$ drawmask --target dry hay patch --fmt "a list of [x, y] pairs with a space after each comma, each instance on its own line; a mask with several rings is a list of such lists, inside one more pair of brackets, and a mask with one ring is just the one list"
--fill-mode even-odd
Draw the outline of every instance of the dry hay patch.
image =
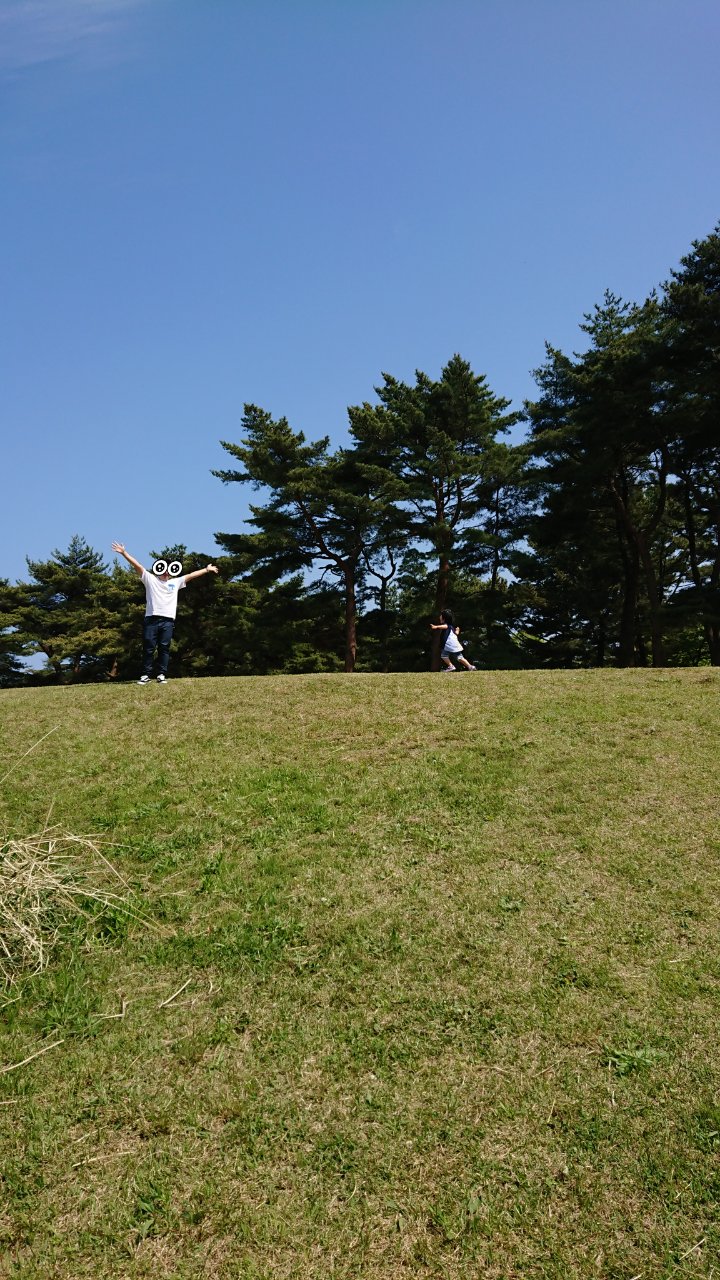
[[0, 983], [8, 989], [18, 978], [41, 972], [47, 967], [50, 956], [72, 922], [82, 918], [91, 921], [105, 910], [134, 916], [128, 884], [103, 854], [95, 840], [67, 832], [58, 827], [49, 827], [36, 834], [20, 839], [9, 839], [0, 848]]

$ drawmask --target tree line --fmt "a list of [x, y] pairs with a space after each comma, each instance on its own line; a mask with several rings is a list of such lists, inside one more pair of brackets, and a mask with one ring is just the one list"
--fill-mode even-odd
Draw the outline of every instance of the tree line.
[[[452, 357], [436, 380], [419, 370], [412, 385], [385, 373], [372, 401], [348, 408], [348, 443], [332, 450], [328, 437], [315, 441], [258, 406], [245, 404], [240, 442], [222, 442], [232, 464], [215, 474], [223, 484], [251, 485], [255, 498], [243, 531], [216, 533], [221, 558], [178, 547], [160, 548], [151, 555], [181, 559], [188, 572], [214, 558], [220, 577], [187, 593], [178, 612], [172, 660], [174, 676], [308, 672], [420, 670], [439, 666], [427, 621], [449, 605], [457, 612], [475, 664], [490, 667], [543, 667], [720, 665], [720, 224], [641, 305], [609, 294], [583, 319], [584, 351], [568, 354], [547, 345], [543, 364], [534, 372], [537, 396], [515, 412], [459, 354]], [[136, 578], [76, 536], [67, 550], [28, 564], [27, 582], [0, 581], [0, 685], [133, 678], [139, 670], [142, 597]], [[528, 433], [518, 445], [508, 442], [509, 430], [524, 421]], [[29, 657], [44, 655], [42, 669], [26, 668]]]

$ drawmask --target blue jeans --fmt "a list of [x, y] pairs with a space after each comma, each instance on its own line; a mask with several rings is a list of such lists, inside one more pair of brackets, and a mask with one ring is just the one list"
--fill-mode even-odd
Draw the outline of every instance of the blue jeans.
[[156, 615], [144, 617], [143, 626], [143, 673], [151, 677], [153, 670], [153, 658], [156, 647], [158, 652], [158, 666], [160, 674], [166, 675], [168, 667], [170, 646], [174, 628], [174, 619]]

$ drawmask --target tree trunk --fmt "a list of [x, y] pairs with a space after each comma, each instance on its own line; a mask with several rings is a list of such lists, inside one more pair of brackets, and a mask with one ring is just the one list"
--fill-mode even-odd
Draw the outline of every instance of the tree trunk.
[[356, 571], [354, 563], [345, 561], [343, 565], [343, 573], [345, 593], [345, 658], [344, 671], [351, 674], [355, 668], [357, 645], [357, 610], [355, 584]]
[[380, 611], [381, 657], [381, 669], [383, 673], [387, 673], [389, 669], [388, 634], [389, 630], [387, 612], [388, 577], [382, 575], [381, 580], [379, 603]]
[[[685, 529], [688, 540], [689, 559], [692, 579], [699, 595], [703, 588], [703, 580], [698, 554], [691, 481], [687, 475], [682, 475], [682, 485], [683, 501], [686, 519]], [[711, 665], [720, 667], [720, 626], [706, 619], [703, 622], [703, 631], [708, 648]], [[720, 546], [716, 545], [710, 580], [711, 587], [716, 587], [720, 576]], [[720, 520], [716, 518], [715, 527], [720, 528]]]
[[603, 667], [605, 663], [607, 635], [606, 628], [606, 615], [602, 614], [599, 620], [596, 635], [596, 652], [595, 665], [598, 667]]
[[657, 578], [646, 536], [638, 531], [638, 548], [643, 567], [650, 615], [652, 667], [663, 667], [667, 665], [665, 651], [661, 611], [662, 605], [657, 584]]
[[[642, 530], [634, 523], [628, 506], [618, 488], [615, 477], [611, 478], [610, 489], [618, 522], [626, 541], [630, 556], [641, 564], [644, 576], [650, 615], [652, 666], [657, 667], [666, 666], [661, 614], [661, 602], [657, 582], [657, 576], [650, 549], [648, 529]], [[650, 524], [650, 532], [655, 529], [659, 521], [659, 514]], [[662, 507], [657, 509], [661, 513]]]
[[[435, 602], [435, 621], [437, 621], [442, 610], [447, 609], [449, 586], [450, 566], [448, 557], [446, 553], [442, 553], [439, 565]], [[439, 671], [441, 666], [440, 651], [441, 653], [442, 632], [433, 630], [432, 635], [431, 660], [431, 671]]]
[[499, 544], [500, 538], [500, 490], [498, 487], [495, 492], [494, 523], [493, 531], [495, 540], [493, 552], [491, 579], [491, 591], [496, 592], [498, 583], [500, 567], [500, 548]]
[[622, 608], [620, 623], [619, 650], [618, 660], [621, 667], [628, 668], [636, 665], [636, 647], [635, 643], [639, 574], [639, 561], [634, 547], [629, 546], [621, 539], [622, 554], [624, 567], [624, 584]]
[[644, 637], [638, 629], [636, 640], [637, 662], [635, 664], [642, 668], [647, 668], [648, 664], [647, 655], [647, 650]]
[[704, 627], [704, 632], [709, 652], [710, 660], [712, 666], [720, 666], [720, 626], [707, 622]]

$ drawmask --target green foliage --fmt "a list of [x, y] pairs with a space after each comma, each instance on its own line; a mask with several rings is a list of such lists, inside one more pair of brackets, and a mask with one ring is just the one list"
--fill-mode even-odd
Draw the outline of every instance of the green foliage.
[[20, 633], [20, 608], [23, 601], [23, 592], [20, 586], [13, 587], [6, 579], [0, 579], [0, 688], [12, 687], [22, 683], [24, 670], [21, 659], [27, 652], [27, 642]]
[[537, 598], [527, 625], [551, 665], [695, 663], [702, 660], [720, 663], [720, 455], [716, 427], [720, 403], [717, 369], [720, 346], [720, 240], [717, 230], [686, 257], [659, 299], [653, 295], [643, 306], [631, 306], [608, 294], [582, 327], [589, 339], [588, 351], [571, 359], [552, 348], [536, 376], [541, 394], [528, 408], [534, 464], [530, 472], [539, 506], [528, 524], [529, 548], [517, 560], [521, 575], [533, 583]]
[[265, 507], [253, 506], [249, 523], [258, 531], [250, 535], [217, 534], [219, 543], [249, 569], [254, 580], [267, 585], [297, 571], [318, 568], [336, 578], [344, 601], [345, 627], [345, 671], [354, 670], [357, 647], [357, 594], [364, 567], [368, 566], [382, 540], [383, 507], [376, 497], [356, 453], [342, 448], [330, 455], [327, 438], [308, 445], [302, 432], [293, 432], [284, 418], [275, 422], [266, 411], [246, 404], [243, 420], [244, 440], [238, 445], [223, 442], [223, 447], [243, 464], [244, 469], [214, 472], [224, 482], [248, 482], [269, 492], [270, 498]]
[[38, 681], [64, 682], [108, 677], [124, 643], [123, 627], [127, 625], [125, 607], [130, 602], [123, 579], [109, 575], [101, 554], [93, 550], [82, 537], [75, 535], [66, 552], [55, 551], [48, 561], [28, 562], [31, 581], [19, 587], [15, 612], [16, 634], [25, 654], [44, 654], [47, 666], [33, 678]]
[[675, 616], [684, 628], [689, 617], [699, 620], [713, 665], [720, 665], [720, 451], [717, 426], [720, 405], [720, 226], [704, 241], [694, 243], [692, 252], [682, 260], [681, 268], [665, 287], [663, 302], [663, 339], [669, 373], [666, 412], [677, 502], [683, 514], [683, 536], [687, 560], [686, 583], [676, 602]]
[[351, 432], [366, 473], [386, 501], [387, 520], [392, 523], [395, 541], [438, 564], [434, 604], [435, 612], [447, 605], [453, 567], [470, 562], [477, 571], [490, 570], [495, 581], [500, 566], [502, 548], [513, 543], [514, 535], [500, 514], [508, 506], [504, 493], [516, 476], [511, 463], [512, 451], [498, 442], [497, 437], [518, 420], [518, 413], [506, 413], [510, 402], [491, 393], [484, 377], [475, 375], [469, 364], [456, 354], [446, 365], [438, 382], [418, 370], [414, 388], [385, 373], [383, 386], [375, 389], [381, 404], [349, 407]]
[[[173, 676], [412, 670], [438, 665], [438, 635], [427, 628], [440, 609], [451, 604], [475, 665], [487, 668], [720, 665], [720, 235], [719, 228], [693, 248], [659, 292], [637, 305], [608, 293], [580, 325], [587, 349], [571, 357], [549, 346], [536, 376], [538, 395], [524, 407], [531, 434], [523, 444], [511, 447], [502, 438], [522, 417], [456, 354], [435, 380], [419, 370], [412, 385], [385, 373], [375, 401], [349, 407], [350, 444], [332, 451], [327, 438], [314, 441], [258, 406], [245, 404], [241, 442], [223, 444], [238, 466], [214, 473], [225, 483], [249, 483], [258, 496], [244, 531], [215, 535], [224, 550], [218, 579], [198, 579], [181, 598], [173, 645]], [[67, 551], [29, 565], [29, 583], [0, 582], [0, 686], [134, 678], [140, 673], [143, 600], [135, 575], [115, 564], [110, 572], [101, 556], [76, 535]], [[180, 546], [162, 550], [194, 571], [210, 558]], [[22, 666], [40, 654], [46, 661], [41, 671]]]

